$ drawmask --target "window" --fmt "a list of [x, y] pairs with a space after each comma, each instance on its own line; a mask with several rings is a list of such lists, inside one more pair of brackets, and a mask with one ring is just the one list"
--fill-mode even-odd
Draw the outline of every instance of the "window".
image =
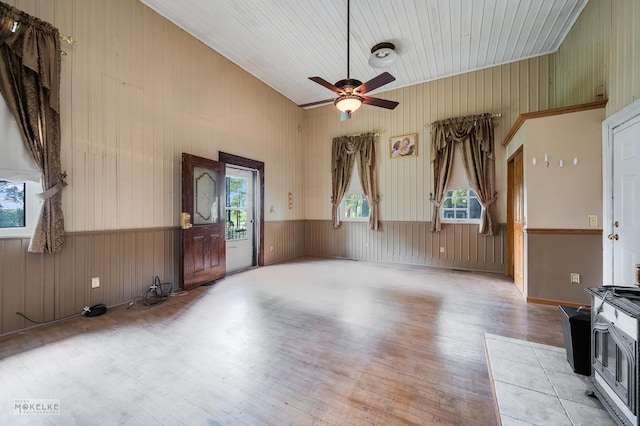
[[41, 185], [37, 182], [41, 175], [31, 155], [27, 150], [24, 144], [14, 117], [9, 110], [3, 97], [0, 95], [0, 151], [0, 237], [31, 237], [40, 209], [41, 202], [35, 195], [43, 191]]
[[342, 201], [339, 209], [340, 221], [368, 221], [370, 214], [370, 207], [364, 195], [364, 192], [361, 186], [357, 164], [357, 160], [353, 165], [352, 175], [349, 188]]
[[225, 179], [226, 187], [226, 240], [247, 239], [247, 196], [248, 178], [234, 177], [227, 176]]
[[370, 207], [363, 194], [357, 194], [349, 193], [345, 195], [341, 205], [341, 220], [349, 221], [368, 220], [370, 213]]
[[41, 191], [39, 183], [31, 182], [12, 182], [0, 180], [0, 237], [31, 237], [35, 226], [40, 209], [41, 202], [35, 195]]
[[482, 207], [475, 192], [471, 189], [455, 189], [448, 190], [444, 197], [441, 209], [441, 218], [443, 223], [451, 222], [462, 223], [480, 223], [482, 211]]
[[5, 181], [0, 181], [0, 228], [19, 228], [24, 227], [26, 223], [25, 212], [25, 184]]

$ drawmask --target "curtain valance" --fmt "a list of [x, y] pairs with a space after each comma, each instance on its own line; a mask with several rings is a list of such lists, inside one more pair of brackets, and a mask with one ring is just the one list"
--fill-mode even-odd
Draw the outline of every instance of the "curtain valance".
[[433, 162], [436, 157], [436, 153], [445, 148], [448, 143], [453, 142], [459, 142], [463, 141], [473, 133], [475, 141], [480, 145], [482, 151], [487, 152], [493, 156], [493, 124], [492, 119], [493, 115], [489, 113], [452, 118], [438, 121], [432, 124], [432, 136], [431, 161]]
[[332, 142], [332, 219], [333, 227], [337, 228], [340, 224], [339, 213], [339, 206], [350, 185], [354, 162], [357, 162], [358, 172], [364, 195], [370, 207], [369, 227], [373, 230], [377, 230], [379, 221], [379, 201], [376, 164], [375, 133], [367, 133], [367, 134], [334, 138]]

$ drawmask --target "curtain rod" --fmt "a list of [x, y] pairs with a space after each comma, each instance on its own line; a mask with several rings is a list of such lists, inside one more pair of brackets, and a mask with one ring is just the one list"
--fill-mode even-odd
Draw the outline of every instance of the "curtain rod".
[[[76, 40], [71, 36], [65, 34], [59, 33], [59, 38], [63, 41], [67, 43], [68, 45], [75, 46], [79, 45], [79, 42]], [[20, 24], [20, 22], [16, 20], [12, 20], [13, 22], [11, 32], [15, 32]], [[66, 55], [66, 52], [62, 52], [62, 55]]]
[[[76, 40], [71, 36], [59, 33], [59, 38], [66, 43], [71, 46], [78, 46], [79, 44], [77, 40]], [[63, 56], [67, 56], [67, 52], [61, 50], [60, 54]]]
[[79, 45], [78, 41], [77, 41], [71, 36], [60, 33], [59, 34], [59, 38], [65, 42], [70, 45], [75, 46]]
[[[339, 136], [342, 137], [355, 137], [362, 136], [370, 134], [368, 131], [367, 133], [353, 134], [354, 135]], [[378, 133], [374, 133], [372, 134], [376, 137], [378, 137], [381, 135]], [[336, 138], [334, 138], [328, 140], [331, 142]]]
[[[500, 118], [502, 115], [502, 113], [493, 113], [495, 114], [491, 114], [491, 118]], [[434, 124], [430, 123], [425, 123], [426, 128], [427, 127], [430, 127]]]

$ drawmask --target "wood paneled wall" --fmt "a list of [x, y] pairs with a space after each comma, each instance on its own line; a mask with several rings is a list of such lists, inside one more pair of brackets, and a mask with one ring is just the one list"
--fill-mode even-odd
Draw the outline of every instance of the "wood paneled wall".
[[600, 100], [597, 96], [600, 85], [607, 101], [606, 116], [610, 116], [640, 97], [640, 80], [637, 73], [640, 68], [640, 33], [637, 29], [637, 24], [640, 20], [640, 2], [633, 0], [600, 0], [589, 2], [555, 55], [556, 67], [554, 73], [555, 84], [554, 95], [556, 107], [585, 103]]
[[305, 232], [305, 221], [273, 221], [265, 223], [265, 228], [264, 261], [265, 265], [269, 265], [305, 255], [305, 242], [304, 238]]
[[492, 237], [479, 234], [477, 225], [444, 224], [440, 233], [430, 233], [431, 222], [396, 222], [386, 221], [382, 222], [378, 231], [371, 231], [366, 222], [342, 222], [339, 228], [333, 230], [331, 220], [310, 220], [306, 222], [305, 239], [306, 254], [311, 255], [372, 261], [415, 264], [457, 269], [505, 273], [505, 230], [503, 226], [499, 235]]
[[302, 204], [297, 202], [291, 210], [287, 208], [287, 195], [290, 191], [298, 197], [302, 192], [302, 134], [300, 130], [304, 110], [136, 0], [97, 0], [85, 1], [63, 0], [8, 0], [9, 4], [53, 24], [63, 33], [71, 35], [79, 41], [79, 46], [61, 46], [68, 54], [62, 57], [61, 98], [62, 168], [68, 172], [68, 184], [63, 193], [63, 210], [68, 232], [165, 227], [178, 226], [180, 205], [180, 160], [182, 151], [217, 160], [218, 150], [265, 162], [267, 220], [295, 220], [304, 218]]
[[[145, 293], [157, 275], [164, 282], [171, 282], [176, 289], [180, 284], [180, 229], [175, 227], [149, 229], [68, 233], [62, 251], [54, 255], [27, 253], [29, 239], [0, 239], [0, 335], [34, 325], [14, 313], [21, 312], [36, 321], [52, 321], [80, 313], [83, 307], [101, 303], [111, 306], [125, 303]], [[305, 255], [305, 221], [281, 221], [265, 223], [265, 265], [271, 264]], [[91, 277], [100, 277], [100, 287], [96, 289], [91, 288]]]
[[[376, 96], [401, 102], [399, 106], [392, 111], [365, 105], [353, 114], [352, 119], [341, 122], [336, 108], [331, 105], [308, 110], [304, 118], [305, 160], [305, 218], [315, 220], [330, 219], [331, 173], [331, 139], [335, 137], [372, 131], [379, 133], [377, 149], [377, 164], [379, 176], [381, 219], [385, 221], [427, 222], [431, 220], [432, 208], [428, 197], [432, 189], [432, 170], [430, 154], [431, 128], [426, 124], [445, 118], [486, 112], [503, 114], [495, 126], [496, 172], [500, 221], [506, 222], [506, 198], [503, 194], [506, 186], [506, 160], [501, 143], [520, 113], [550, 108], [552, 95], [553, 57], [549, 55], [381, 93]], [[391, 159], [389, 153], [389, 137], [413, 133], [418, 134], [418, 157]]]
[[[172, 282], [176, 288], [179, 284], [179, 228], [157, 228], [137, 230], [77, 233], [68, 233], [62, 252], [54, 255], [27, 253], [28, 239], [0, 239], [0, 334], [11, 332], [33, 325], [15, 313], [21, 312], [36, 321], [52, 321], [80, 313], [85, 306], [103, 303], [109, 306], [123, 303], [143, 294], [157, 276], [164, 282]], [[91, 277], [100, 277], [100, 288], [91, 289]]]

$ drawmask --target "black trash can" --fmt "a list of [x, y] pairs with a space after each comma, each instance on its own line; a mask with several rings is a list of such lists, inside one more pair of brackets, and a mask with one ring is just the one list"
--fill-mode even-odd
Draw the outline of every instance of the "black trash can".
[[559, 306], [561, 313], [563, 330], [567, 359], [574, 372], [582, 375], [591, 376], [590, 347], [591, 349], [591, 314], [590, 310], [582, 308], [576, 308], [565, 306]]

